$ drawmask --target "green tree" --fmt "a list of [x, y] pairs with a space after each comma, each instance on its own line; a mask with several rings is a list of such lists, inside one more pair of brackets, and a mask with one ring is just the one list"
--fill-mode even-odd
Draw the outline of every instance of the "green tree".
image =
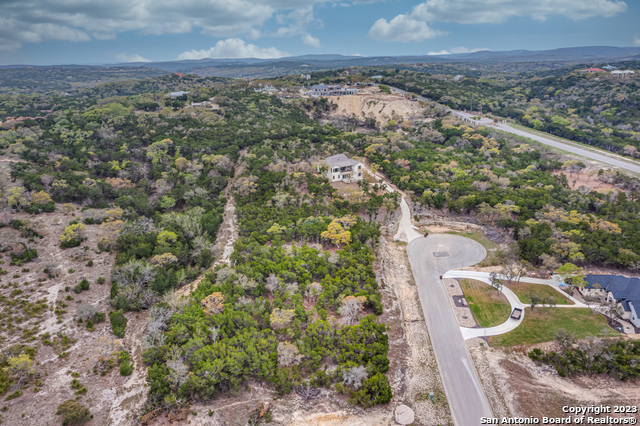
[[562, 281], [564, 283], [570, 286], [572, 294], [575, 288], [583, 288], [586, 284], [586, 273], [584, 269], [577, 266], [571, 263], [566, 263], [558, 268], [555, 273]]

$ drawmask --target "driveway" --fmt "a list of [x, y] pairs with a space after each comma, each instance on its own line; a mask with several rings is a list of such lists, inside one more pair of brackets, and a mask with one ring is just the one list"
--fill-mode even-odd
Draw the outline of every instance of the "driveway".
[[481, 417], [493, 417], [491, 409], [448, 298], [443, 282], [438, 278], [449, 270], [472, 265], [484, 259], [487, 251], [479, 243], [461, 236], [445, 234], [431, 235], [427, 237], [413, 237], [407, 247], [407, 251], [423, 309], [425, 319], [434, 350], [455, 426], [479, 426]]

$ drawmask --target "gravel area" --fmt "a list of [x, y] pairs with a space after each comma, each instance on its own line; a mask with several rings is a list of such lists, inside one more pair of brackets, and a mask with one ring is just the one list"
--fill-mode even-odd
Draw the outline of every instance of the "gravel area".
[[453, 310], [459, 325], [462, 327], [467, 327], [472, 328], [477, 326], [476, 322], [465, 298], [465, 306], [463, 307], [456, 306], [454, 302], [454, 296], [460, 296], [465, 297], [457, 279], [444, 279], [443, 282]]

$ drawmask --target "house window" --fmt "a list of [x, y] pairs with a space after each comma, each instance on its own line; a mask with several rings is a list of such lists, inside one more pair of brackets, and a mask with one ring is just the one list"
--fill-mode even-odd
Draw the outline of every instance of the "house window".
[[358, 169], [359, 171], [362, 167], [360, 164], [358, 167]]
[[358, 173], [358, 176], [360, 177], [363, 175], [360, 173]]

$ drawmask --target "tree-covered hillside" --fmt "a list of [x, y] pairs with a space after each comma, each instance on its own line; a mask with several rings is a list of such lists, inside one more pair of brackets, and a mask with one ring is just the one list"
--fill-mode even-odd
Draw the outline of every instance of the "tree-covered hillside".
[[[608, 73], [582, 73], [572, 67], [562, 74], [543, 77], [528, 75], [519, 76], [494, 74], [492, 78], [479, 78], [466, 75], [460, 83], [445, 75], [433, 75], [407, 70], [389, 70], [384, 73], [383, 83], [417, 93], [453, 108], [478, 111], [482, 108], [483, 113], [490, 113], [500, 117], [513, 119], [522, 125], [578, 142], [636, 158], [640, 142], [640, 82], [635, 74], [623, 79], [614, 77]], [[620, 66], [638, 70], [638, 62], [620, 64]]]

